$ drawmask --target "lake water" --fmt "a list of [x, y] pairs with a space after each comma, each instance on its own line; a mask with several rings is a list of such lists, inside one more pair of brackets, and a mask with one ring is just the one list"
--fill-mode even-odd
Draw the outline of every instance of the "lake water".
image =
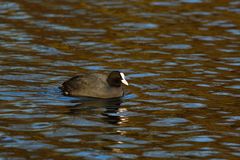
[[[163, 1], [151, 0], [131, 1], [119, 0], [115, 1], [97, 0], [82, 1], [74, 0], [49, 1], [45, 0], [29, 0], [15, 1], [5, 0], [0, 2], [0, 160], [23, 160], [36, 159], [53, 160], [85, 159], [94, 160], [143, 159], [200, 159], [217, 160], [240, 159], [240, 17], [240, 2], [236, 0], [179, 0]], [[58, 87], [67, 79], [78, 74], [92, 72], [108, 73], [113, 70], [119, 70], [125, 73], [130, 86], [126, 87], [127, 95], [121, 99], [101, 100], [71, 97], [63, 96]]]

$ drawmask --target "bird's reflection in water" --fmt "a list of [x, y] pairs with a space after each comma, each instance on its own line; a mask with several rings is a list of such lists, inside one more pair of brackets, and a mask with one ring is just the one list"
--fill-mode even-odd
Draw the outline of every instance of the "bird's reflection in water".
[[121, 110], [121, 103], [124, 101], [120, 98], [105, 99], [91, 98], [78, 98], [80, 99], [70, 101], [75, 105], [71, 106], [68, 106], [69, 110], [68, 114], [81, 115], [86, 115], [93, 116], [95, 113], [97, 117], [99, 114], [99, 109], [102, 116], [103, 115], [104, 120], [111, 124], [120, 124], [123, 122], [121, 121], [125, 119], [124, 117], [119, 115], [119, 111]]

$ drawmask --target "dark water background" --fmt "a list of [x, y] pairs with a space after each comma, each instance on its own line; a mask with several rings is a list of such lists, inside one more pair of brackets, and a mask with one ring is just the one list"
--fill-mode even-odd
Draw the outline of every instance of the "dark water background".
[[[57, 160], [84, 159], [99, 160], [132, 159], [200, 159], [219, 160], [240, 159], [240, 0], [174, 0], [168, 1], [146, 0], [116, 0], [112, 1], [96, 0], [83, 1], [75, 0], [1, 0], [0, 5], [0, 159], [23, 160], [34, 159]], [[66, 79], [77, 74], [91, 72], [108, 72], [112, 70], [119, 70], [125, 73], [130, 84], [127, 88], [129, 92], [124, 98], [115, 100], [96, 100], [61, 96], [58, 86]]]

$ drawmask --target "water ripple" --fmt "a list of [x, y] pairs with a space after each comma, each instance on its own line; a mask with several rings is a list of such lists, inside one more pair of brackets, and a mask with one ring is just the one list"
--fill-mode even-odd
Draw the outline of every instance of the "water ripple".
[[141, 23], [131, 22], [127, 22], [129, 23], [123, 23], [118, 25], [118, 26], [114, 27], [115, 30], [116, 28], [116, 30], [128, 28], [130, 30], [140, 30], [149, 29], [153, 29], [158, 28], [158, 25], [157, 24], [149, 23]]
[[[95, 159], [106, 160], [117, 159], [239, 159], [239, 144], [236, 140], [240, 137], [239, 116], [239, 67], [240, 63], [239, 52], [239, 1], [224, 2], [199, 0], [149, 1], [95, 1], [79, 1], [75, 0], [49, 1], [35, 0], [13, 1], [6, 0], [0, 3], [0, 35], [0, 102], [0, 159], [60, 159]], [[130, 86], [124, 86], [125, 94], [122, 98], [107, 100], [93, 98], [64, 96], [59, 87], [64, 81], [73, 76], [91, 72], [102, 73], [107, 73], [113, 70], [118, 70], [125, 73]]]
[[189, 121], [183, 118], [163, 118], [165, 119], [161, 119], [157, 121], [153, 122], [148, 125], [153, 126], [162, 127], [160, 126], [166, 127], [170, 127], [180, 125]]

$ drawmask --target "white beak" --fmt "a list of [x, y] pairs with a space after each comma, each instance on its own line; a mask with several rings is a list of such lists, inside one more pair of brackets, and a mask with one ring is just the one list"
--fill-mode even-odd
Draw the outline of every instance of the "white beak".
[[120, 74], [122, 79], [121, 82], [126, 85], [128, 86], [128, 83], [125, 78], [125, 75], [121, 72]]
[[125, 80], [121, 80], [122, 83], [128, 86], [128, 82], [124, 79]]

